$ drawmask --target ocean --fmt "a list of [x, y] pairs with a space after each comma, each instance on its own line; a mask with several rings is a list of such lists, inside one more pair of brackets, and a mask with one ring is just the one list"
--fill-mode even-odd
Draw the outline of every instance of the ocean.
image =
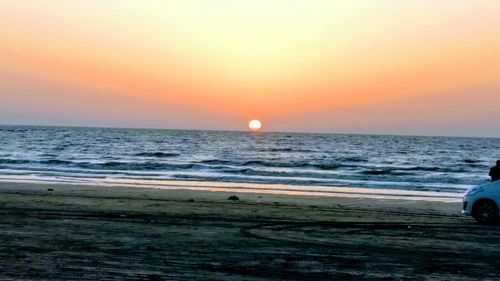
[[0, 180], [7, 181], [54, 182], [82, 184], [102, 184], [143, 182], [159, 184], [171, 181], [189, 181], [276, 184], [317, 187], [344, 187], [462, 193], [468, 188], [488, 181], [488, 170], [500, 156], [500, 139], [480, 138], [359, 135], [290, 133], [171, 130], [142, 129], [0, 126]]

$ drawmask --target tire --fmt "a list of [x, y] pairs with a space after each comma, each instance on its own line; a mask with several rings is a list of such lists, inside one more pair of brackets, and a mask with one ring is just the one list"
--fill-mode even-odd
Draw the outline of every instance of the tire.
[[498, 221], [498, 207], [493, 202], [487, 201], [481, 201], [477, 203], [476, 203], [473, 210], [473, 214], [472, 214], [476, 221], [480, 224], [489, 225], [494, 223]]

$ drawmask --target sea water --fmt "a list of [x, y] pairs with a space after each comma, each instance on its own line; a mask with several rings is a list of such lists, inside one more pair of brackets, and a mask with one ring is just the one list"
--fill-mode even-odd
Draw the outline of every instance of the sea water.
[[278, 184], [293, 186], [310, 186], [310, 190], [332, 187], [343, 187], [462, 193], [468, 187], [488, 181], [488, 170], [500, 156], [500, 139], [481, 138], [358, 135], [252, 132], [93, 128], [6, 126], [0, 126], [0, 180], [78, 183], [132, 183], [136, 182], [163, 183], [171, 181]]

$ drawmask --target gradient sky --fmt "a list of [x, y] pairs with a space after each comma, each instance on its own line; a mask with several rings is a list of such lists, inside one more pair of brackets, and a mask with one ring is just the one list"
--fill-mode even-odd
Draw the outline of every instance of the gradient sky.
[[294, 0], [156, 0], [29, 0], [0, 0], [0, 124], [34, 124], [244, 130], [249, 119], [261, 119], [267, 131], [484, 136], [500, 136], [500, 1], [440, 0], [374, 1]]

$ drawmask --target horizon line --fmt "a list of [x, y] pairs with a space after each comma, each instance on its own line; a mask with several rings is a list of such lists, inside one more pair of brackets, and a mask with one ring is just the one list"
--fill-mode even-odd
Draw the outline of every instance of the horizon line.
[[295, 131], [270, 131], [262, 130], [258, 131], [242, 130], [207, 129], [185, 128], [171, 128], [149, 127], [132, 127], [110, 126], [102, 125], [104, 126], [88, 125], [58, 125], [22, 124], [10, 124], [0, 123], [0, 127], [9, 127], [7, 126], [16, 127], [43, 127], [66, 128], [77, 128], [100, 129], [112, 129], [135, 130], [160, 130], [183, 131], [198, 131], [221, 132], [246, 133], [255, 134], [263, 133], [276, 134], [296, 134], [341, 135], [366, 136], [385, 136], [408, 137], [426, 137], [449, 138], [471, 138], [494, 139], [500, 139], [500, 136], [472, 136], [450, 135], [436, 135], [424, 134], [420, 135], [416, 134], [407, 134], [361, 133], [337, 132], [317, 132]]

